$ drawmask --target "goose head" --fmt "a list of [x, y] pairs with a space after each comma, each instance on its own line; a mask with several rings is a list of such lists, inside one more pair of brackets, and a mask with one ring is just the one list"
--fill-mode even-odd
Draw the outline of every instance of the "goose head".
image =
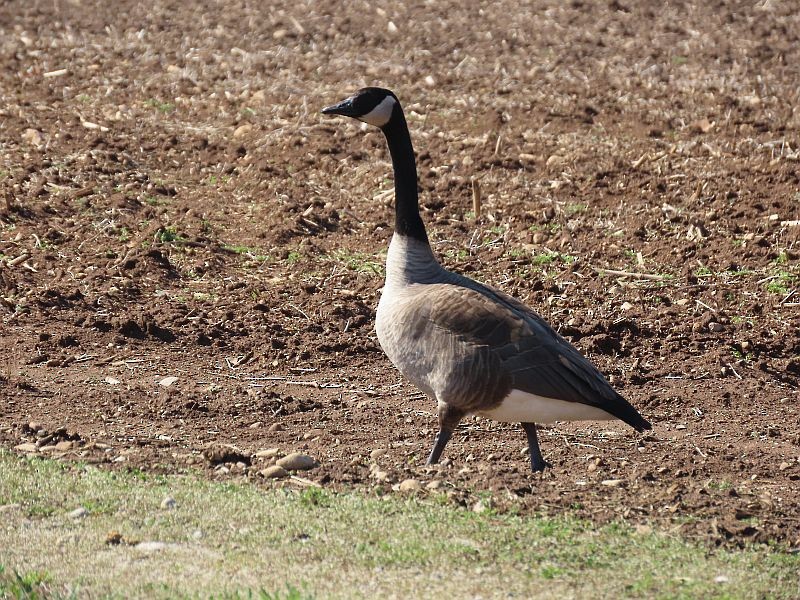
[[399, 106], [399, 101], [392, 91], [376, 87], [367, 87], [359, 90], [351, 96], [336, 104], [323, 108], [321, 112], [325, 114], [347, 116], [380, 128], [386, 126], [391, 120], [395, 111]]

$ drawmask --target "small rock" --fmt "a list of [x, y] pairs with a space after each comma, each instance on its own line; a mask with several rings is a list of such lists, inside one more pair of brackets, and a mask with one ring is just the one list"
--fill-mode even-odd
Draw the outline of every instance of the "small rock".
[[312, 429], [308, 431], [303, 435], [303, 440], [307, 440], [319, 437], [324, 434], [324, 429]]
[[292, 453], [278, 460], [276, 464], [281, 467], [287, 470], [307, 470], [318, 466], [317, 461], [311, 457], [307, 455], [299, 453]]
[[83, 507], [79, 507], [68, 513], [68, 517], [72, 519], [79, 519], [84, 518], [89, 515], [89, 511]]
[[44, 427], [42, 423], [32, 421], [28, 424], [28, 428], [32, 431], [37, 432], [40, 430], [44, 429]]
[[635, 529], [636, 533], [642, 535], [646, 535], [651, 534], [653, 530], [651, 526], [643, 524], [636, 524]]
[[437, 490], [441, 488], [443, 484], [444, 483], [440, 480], [433, 480], [426, 484], [425, 488], [431, 490]]
[[37, 446], [33, 443], [26, 442], [18, 445], [13, 448], [16, 450], [22, 452], [30, 453], [37, 452]]
[[250, 429], [256, 429], [260, 428], [263, 424], [261, 421], [256, 421], [249, 426]]
[[687, 426], [683, 424], [679, 424], [675, 426], [676, 431], [677, 430], [683, 430], [687, 429]]
[[634, 305], [626, 301], [620, 307], [621, 310], [623, 311], [627, 311], [633, 308], [635, 306]]
[[370, 452], [370, 457], [372, 460], [376, 460], [381, 457], [385, 455], [387, 452], [387, 450], [382, 448], [376, 448]]
[[273, 465], [264, 469], [259, 472], [263, 477], [268, 478], [275, 478], [275, 479], [288, 477], [289, 475], [287, 470], [281, 466], [277, 465]]
[[233, 138], [240, 138], [248, 134], [253, 130], [253, 126], [250, 124], [243, 124], [236, 128], [233, 133]]
[[473, 512], [481, 514], [487, 512], [492, 509], [493, 503], [491, 499], [484, 500], [480, 500], [473, 505], [472, 510]]
[[389, 475], [387, 471], [381, 470], [377, 470], [371, 473], [372, 477], [379, 481], [385, 482], [389, 479]]
[[136, 550], [144, 552], [156, 552], [161, 551], [167, 548], [167, 544], [165, 542], [153, 541], [146, 542], [142, 542], [138, 543], [134, 546]]
[[283, 424], [279, 422], [276, 422], [269, 426], [268, 431], [271, 432], [282, 431], [285, 429]]
[[421, 483], [415, 479], [406, 479], [399, 484], [399, 491], [403, 492], [418, 491], [422, 489]]
[[788, 470], [791, 466], [791, 464], [785, 461], [779, 465], [779, 469], [780, 471], [784, 471]]
[[59, 452], [66, 452], [73, 449], [75, 443], [71, 441], [62, 441], [55, 444], [54, 451]]
[[170, 496], [166, 496], [162, 501], [160, 505], [161, 509], [166, 510], [170, 510], [176, 508], [177, 504], [176, 500]]
[[170, 376], [162, 379], [158, 382], [158, 386], [159, 385], [166, 388], [172, 386], [177, 380], [178, 382], [178, 377], [174, 376]]
[[390, 34], [394, 34], [398, 32], [398, 28], [394, 22], [390, 21], [389, 21], [387, 25], [387, 29]]
[[723, 583], [727, 583], [729, 582], [729, 578], [727, 576], [723, 575], [719, 575], [715, 577], [714, 582], [719, 584]]
[[38, 147], [42, 145], [42, 138], [41, 134], [36, 130], [31, 128], [27, 128], [23, 133], [21, 137], [23, 141], [27, 142], [27, 143]]
[[548, 239], [548, 237], [545, 233], [541, 232], [535, 232], [532, 237], [532, 240], [534, 244], [540, 244], [544, 242]]
[[436, 83], [434, 78], [430, 75], [427, 75], [424, 79], [425, 84], [429, 87], [434, 87]]
[[255, 457], [262, 459], [268, 459], [276, 457], [280, 454], [280, 449], [276, 447], [272, 448], [261, 450], [255, 453]]
[[113, 385], [118, 385], [120, 384], [120, 380], [110, 376], [106, 376], [104, 380], [106, 384]]
[[622, 486], [625, 482], [625, 480], [621, 479], [609, 479], [601, 481], [601, 485], [609, 487], [618, 487]]
[[244, 454], [243, 451], [232, 445], [226, 444], [212, 443], [203, 450], [203, 456], [212, 464], [243, 462], [249, 463], [249, 457]]
[[675, 301], [674, 304], [679, 306], [683, 306], [687, 305], [690, 301], [690, 299], [686, 298], [682, 298]]
[[723, 324], [716, 322], [713, 321], [708, 324], [708, 327], [709, 331], [714, 332], [721, 332], [725, 329]]

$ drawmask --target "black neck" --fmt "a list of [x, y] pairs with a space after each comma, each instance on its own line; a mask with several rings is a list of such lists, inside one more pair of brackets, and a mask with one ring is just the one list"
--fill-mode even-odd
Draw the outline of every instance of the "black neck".
[[382, 129], [386, 137], [393, 165], [395, 189], [395, 232], [428, 243], [428, 239], [424, 225], [419, 212], [415, 158], [410, 135], [402, 109], [396, 104], [391, 120]]

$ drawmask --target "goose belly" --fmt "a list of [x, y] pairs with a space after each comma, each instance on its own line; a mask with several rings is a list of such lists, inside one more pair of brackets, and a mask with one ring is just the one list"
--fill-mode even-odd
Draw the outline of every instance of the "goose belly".
[[599, 408], [576, 402], [565, 401], [536, 395], [513, 389], [502, 401], [499, 405], [492, 409], [474, 411], [477, 415], [501, 422], [527, 422], [550, 423], [556, 421], [591, 420], [609, 420], [616, 419], [613, 415]]

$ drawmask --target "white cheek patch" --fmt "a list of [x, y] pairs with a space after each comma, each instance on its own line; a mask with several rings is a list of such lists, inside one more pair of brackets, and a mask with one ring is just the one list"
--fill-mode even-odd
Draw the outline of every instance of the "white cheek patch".
[[398, 102], [391, 96], [386, 96], [373, 110], [358, 119], [376, 127], [382, 127], [388, 123], [391, 118], [394, 106]]

